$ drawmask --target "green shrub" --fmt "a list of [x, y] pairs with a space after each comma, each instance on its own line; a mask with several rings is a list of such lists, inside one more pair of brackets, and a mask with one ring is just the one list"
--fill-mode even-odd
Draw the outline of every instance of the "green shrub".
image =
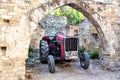
[[99, 57], [99, 51], [97, 50], [93, 50], [89, 52], [89, 55], [91, 59], [98, 59]]
[[79, 54], [84, 52], [85, 51], [85, 47], [84, 46], [80, 46], [79, 51], [78, 49]]
[[34, 53], [32, 52], [34, 52], [33, 48], [29, 48], [28, 58], [29, 56], [29, 58], [34, 57]]
[[29, 48], [29, 52], [34, 52], [33, 48]]

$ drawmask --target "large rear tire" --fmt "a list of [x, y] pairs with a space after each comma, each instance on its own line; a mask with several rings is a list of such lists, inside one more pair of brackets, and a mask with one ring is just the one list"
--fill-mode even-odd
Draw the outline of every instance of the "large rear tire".
[[49, 72], [51, 73], [55, 73], [55, 61], [53, 56], [51, 55], [49, 55], [48, 58], [48, 64]]
[[86, 52], [81, 53], [80, 56], [80, 63], [82, 68], [84, 69], [88, 69], [89, 67], [89, 56], [88, 52], [84, 51]]
[[40, 58], [40, 62], [43, 63], [47, 63], [47, 58], [49, 54], [49, 49], [48, 42], [44, 40], [41, 40], [40, 43], [39, 48]]

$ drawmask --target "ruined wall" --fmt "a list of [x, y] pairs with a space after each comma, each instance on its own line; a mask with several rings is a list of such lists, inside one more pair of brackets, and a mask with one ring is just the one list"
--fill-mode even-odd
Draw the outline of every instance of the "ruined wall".
[[25, 78], [25, 61], [28, 55], [28, 50], [30, 39], [30, 29], [28, 25], [27, 24], [27, 20], [26, 16], [22, 15], [27, 11], [27, 5], [21, 2], [17, 2], [13, 3], [12, 0], [10, 3], [10, 0], [9, 1], [5, 1], [3, 0], [3, 2], [0, 2], [0, 33], [0, 80], [24, 80]]
[[[120, 14], [118, 13], [120, 13], [119, 8], [120, 10], [119, 3], [115, 2], [116, 1], [112, 1], [108, 3], [103, 4], [105, 3], [100, 3], [97, 5], [94, 4], [89, 6], [93, 7], [93, 11], [97, 12], [99, 15], [100, 16], [105, 20], [100, 22], [103, 22], [101, 25], [105, 34], [108, 44], [108, 51], [112, 51], [107, 53], [104, 53], [104, 56], [105, 54], [107, 58], [109, 58], [108, 62], [110, 62], [111, 66], [119, 66], [119, 63], [114, 64], [112, 64], [116, 62], [116, 60], [118, 60], [117, 63], [118, 62], [120, 58], [119, 54], [120, 56], [120, 49], [119, 44], [120, 44], [119, 40], [120, 42], [119, 38], [120, 36], [119, 32], [120, 26], [118, 25], [119, 23]], [[99, 21], [99, 18], [98, 19]]]
[[100, 43], [99, 40], [99, 36], [95, 28], [88, 19], [84, 19], [81, 23], [77, 24], [79, 25], [79, 36], [81, 39], [80, 38], [81, 42], [81, 43], [84, 47], [85, 45], [85, 47], [88, 51], [95, 50], [99, 50]]
[[[36, 37], [41, 37], [42, 34], [38, 34], [44, 31], [38, 28], [38, 21], [44, 17], [48, 12], [55, 8], [68, 3], [73, 3], [73, 2], [84, 8], [81, 9], [89, 12], [91, 16], [89, 17], [90, 21], [94, 21], [95, 22], [92, 22], [94, 25], [99, 24], [100, 27], [96, 26], [97, 29], [101, 28], [105, 36], [102, 36], [102, 33], [99, 32], [99, 29], [98, 31], [104, 43], [104, 37], [107, 41], [107, 47], [104, 48], [108, 49], [104, 52], [104, 50], [103, 49], [103, 54], [106, 54], [105, 58], [108, 62], [109, 64], [107, 65], [113, 64], [113, 66], [120, 57], [120, 50], [119, 46], [120, 44], [120, 34], [120, 27], [120, 8], [119, 4], [120, 2], [116, 2], [118, 1], [116, 0], [110, 2], [109, 0], [109, 3], [104, 0], [106, 2], [91, 2], [83, 0], [87, 3], [87, 5], [83, 4], [84, 5], [79, 5], [81, 0], [49, 0], [49, 3], [48, 0], [0, 0], [0, 46], [0, 79], [3, 80], [24, 80], [25, 78], [25, 59], [27, 58], [29, 45], [30, 44], [30, 40], [33, 42], [37, 40], [38, 41], [34, 43], [38, 45], [39, 42], [38, 42], [40, 38], [38, 40]], [[78, 9], [80, 11], [75, 5], [74, 8]], [[35, 35], [32, 36], [32, 32]], [[37, 34], [39, 36], [35, 36]], [[33, 37], [32, 41], [31, 39]], [[95, 21], [94, 20], [92, 19], [95, 19]], [[116, 63], [115, 66], [117, 65]], [[94, 0], [96, 1], [98, 0]]]

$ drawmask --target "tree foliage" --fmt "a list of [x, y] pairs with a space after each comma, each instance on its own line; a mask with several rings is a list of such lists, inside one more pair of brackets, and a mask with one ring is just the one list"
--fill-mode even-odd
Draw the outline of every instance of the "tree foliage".
[[53, 11], [48, 13], [49, 15], [62, 16], [66, 16], [67, 18], [68, 24], [77, 24], [81, 22], [85, 17], [82, 13], [68, 6], [66, 6], [58, 8]]

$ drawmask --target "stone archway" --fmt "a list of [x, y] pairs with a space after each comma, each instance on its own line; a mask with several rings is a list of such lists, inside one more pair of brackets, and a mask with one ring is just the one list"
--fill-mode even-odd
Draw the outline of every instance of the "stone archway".
[[[97, 31], [100, 36], [101, 41], [102, 45], [100, 48], [102, 49], [102, 52], [104, 56], [105, 54], [105, 58], [106, 62], [105, 60], [106, 67], [111, 66], [110, 60], [108, 60], [112, 57], [111, 56], [115, 55], [115, 54], [114, 50], [115, 51], [112, 45], [109, 41], [110, 38], [109, 34], [110, 32], [108, 31], [113, 29], [111, 28], [110, 27], [107, 31], [106, 26], [106, 21], [93, 9], [94, 8], [88, 5], [90, 4], [86, 2], [82, 2], [78, 0], [73, 1], [69, 0], [65, 1], [67, 0], [63, 0], [59, 1], [54, 0], [51, 2], [47, 2], [38, 6], [35, 8], [34, 8], [27, 13], [28, 23], [30, 27], [30, 30], [31, 36], [32, 34], [37, 27], [38, 29], [38, 24], [39, 20], [40, 20], [50, 11], [54, 9], [59, 7], [68, 5], [69, 6], [83, 13], [89, 20], [94, 26], [95, 27]], [[114, 33], [111, 34], [114, 35]]]
[[[37, 26], [38, 29], [38, 24], [39, 20], [40, 20], [50, 11], [54, 9], [62, 6], [66, 6], [66, 5], [71, 7], [83, 13], [83, 15], [85, 15], [93, 25], [93, 27], [94, 25], [97, 31], [100, 36], [101, 43], [102, 43], [101, 47], [103, 54], [107, 52], [108, 45], [107, 42], [106, 37], [104, 33], [105, 32], [102, 27], [106, 25], [102, 24], [105, 23], [103, 19], [95, 12], [91, 10], [91, 9], [87, 3], [83, 2], [77, 1], [77, 3], [74, 3], [70, 1], [64, 3], [54, 2], [53, 0], [54, 3], [49, 2], [44, 4], [42, 4], [36, 8], [29, 11], [28, 14], [30, 22], [31, 22], [30, 25], [32, 29], [31, 28], [32, 33]], [[77, 5], [78, 4], [80, 5]], [[39, 39], [40, 41], [40, 38]]]
[[[115, 43], [116, 41], [117, 43], [117, 40], [116, 35], [114, 31], [108, 22], [108, 25], [107, 22], [101, 15], [99, 15], [100, 10], [101, 11], [103, 10], [100, 7], [102, 4], [98, 2], [99, 3], [87, 1], [73, 0], [75, 1], [71, 0], [64, 0], [56, 1], [58, 0], [54, 0], [50, 1], [45, 1], [47, 2], [40, 5], [35, 8], [34, 8], [28, 12], [28, 15], [30, 19], [30, 22], [34, 23], [30, 25], [33, 30], [31, 30], [32, 33], [35, 27], [36, 27], [39, 25], [37, 24], [39, 20], [41, 20], [44, 16], [45, 15], [50, 11], [59, 7], [67, 5], [81, 12], [86, 16], [96, 29], [100, 37], [101, 43], [101, 51], [105, 58], [104, 59], [105, 61], [103, 62], [109, 66], [114, 66], [115, 64], [113, 58], [114, 57], [116, 57], [115, 61], [119, 59], [118, 54], [119, 56], [119, 52], [117, 53], [114, 46], [119, 44]], [[104, 10], [105, 5], [108, 5], [106, 4], [105, 4], [102, 6]], [[96, 5], [101, 5], [98, 7], [99, 6], [94, 7]], [[34, 28], [33, 27], [34, 25]], [[108, 27], [109, 26], [111, 27]], [[112, 35], [109, 35], [110, 34]]]

